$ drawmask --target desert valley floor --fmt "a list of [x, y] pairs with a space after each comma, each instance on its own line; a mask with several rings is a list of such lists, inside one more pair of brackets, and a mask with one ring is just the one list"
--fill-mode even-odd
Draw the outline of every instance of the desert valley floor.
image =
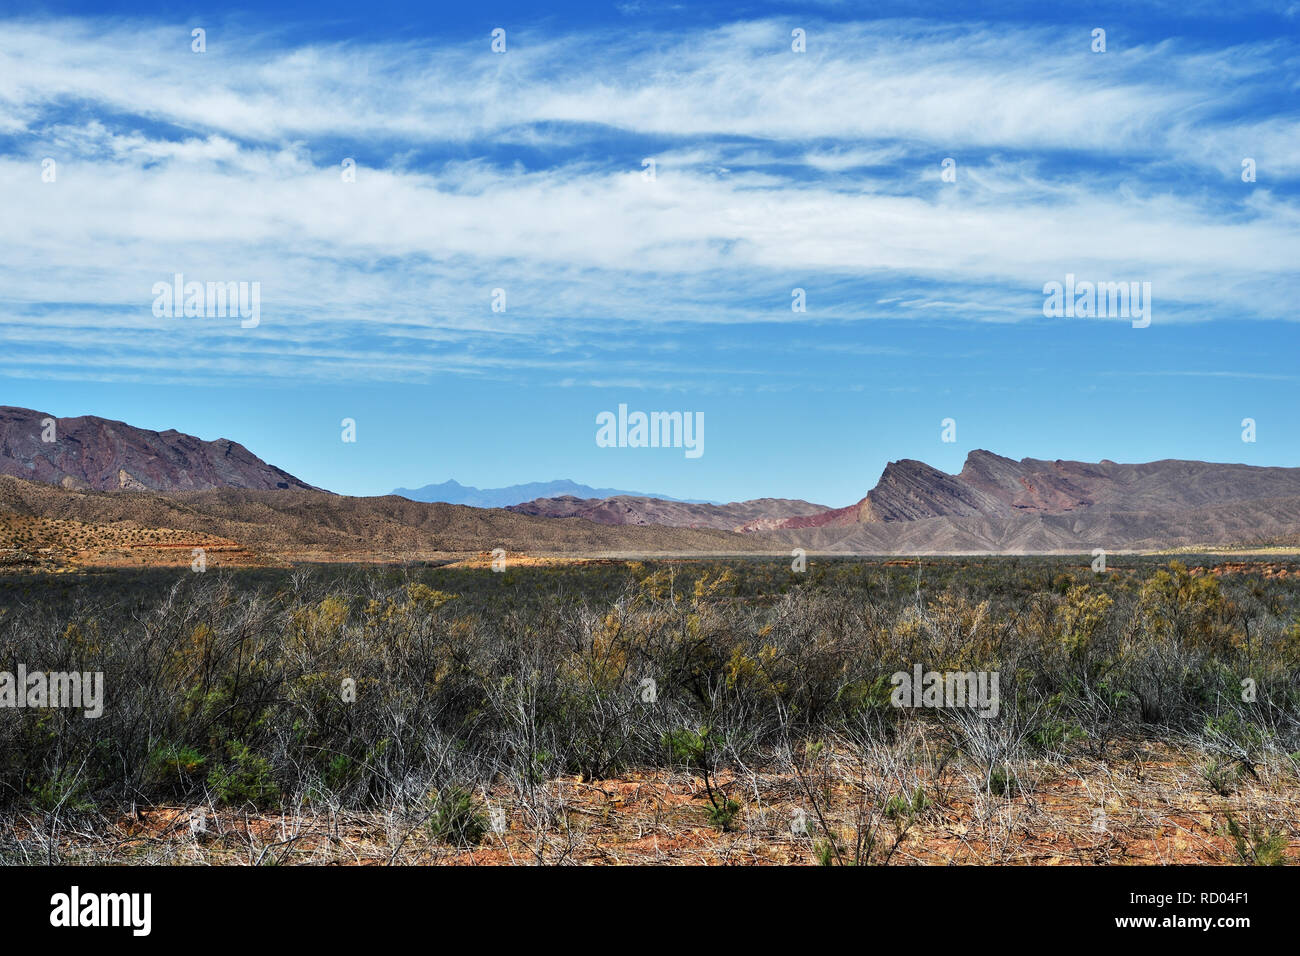
[[[1098, 572], [1091, 556], [855, 559], [811, 556], [798, 572], [787, 555], [716, 559], [495, 561], [487, 552], [475, 558], [399, 564], [300, 564], [237, 568], [61, 566], [0, 574], [0, 647], [54, 671], [104, 674], [104, 713], [95, 720], [67, 710], [18, 709], [0, 728], [0, 858], [8, 862], [454, 864], [613, 863], [999, 864], [1272, 863], [1296, 860], [1300, 847], [1300, 560], [1286, 555], [1116, 555]], [[890, 680], [919, 666], [928, 672], [998, 674], [1000, 702], [994, 717], [972, 706], [899, 706]]]

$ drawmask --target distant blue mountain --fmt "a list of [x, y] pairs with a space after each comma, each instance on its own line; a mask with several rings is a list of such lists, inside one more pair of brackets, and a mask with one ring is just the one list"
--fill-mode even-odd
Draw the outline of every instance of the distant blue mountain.
[[705, 501], [686, 499], [677, 499], [664, 495], [607, 488], [594, 488], [566, 479], [543, 482], [534, 482], [493, 489], [481, 489], [463, 485], [454, 480], [413, 489], [397, 488], [393, 493], [415, 501], [460, 504], [483, 508], [497, 508], [520, 504], [539, 498], [549, 498], [569, 495], [580, 498], [606, 498], [620, 495], [656, 498], [671, 501], [687, 501], [691, 503], [713, 503]]

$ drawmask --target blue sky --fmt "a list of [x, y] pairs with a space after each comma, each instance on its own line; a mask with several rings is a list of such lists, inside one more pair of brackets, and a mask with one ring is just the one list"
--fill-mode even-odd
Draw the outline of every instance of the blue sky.
[[[951, 472], [978, 446], [1014, 457], [1142, 460], [1175, 457], [1300, 466], [1295, 309], [1300, 245], [1300, 4], [1095, 4], [1055, 14], [1034, 4], [626, 4], [574, 5], [260, 4], [255, 11], [174, 5], [7, 4], [0, 29], [0, 402], [232, 439], [310, 482], [344, 493], [375, 494], [450, 478], [482, 487], [556, 478], [718, 501], [781, 495], [841, 506], [862, 497], [890, 459], [919, 458]], [[705, 452], [595, 446], [595, 416], [618, 407], [705, 413]], [[1044, 318], [1043, 285], [1066, 278], [1152, 283], [1151, 325], [1135, 329], [1128, 318]], [[153, 286], [179, 272], [191, 280], [260, 283], [260, 323], [253, 329], [228, 316], [155, 316]], [[357, 442], [341, 442], [341, 419], [356, 419]], [[191, 51], [192, 28], [206, 30], [206, 52]], [[956, 442], [941, 442], [942, 419], [956, 420]], [[805, 290], [807, 312], [791, 312], [792, 289]], [[1257, 420], [1257, 442], [1240, 440], [1246, 417]], [[790, 49], [793, 29], [806, 31], [806, 53]], [[506, 30], [505, 54], [489, 47], [496, 27]], [[1106, 52], [1092, 52], [1094, 28], [1106, 30]], [[343, 159], [356, 160], [356, 182], [343, 182]], [[493, 289], [505, 289], [506, 311], [492, 311]], [[942, 179], [943, 159], [956, 160], [956, 182]], [[55, 181], [42, 182], [43, 159], [55, 160]]]

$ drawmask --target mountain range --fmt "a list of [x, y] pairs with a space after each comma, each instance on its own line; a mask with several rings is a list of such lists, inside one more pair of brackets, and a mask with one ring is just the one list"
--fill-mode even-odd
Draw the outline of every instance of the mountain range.
[[297, 488], [308, 489], [310, 485], [260, 459], [238, 443], [223, 438], [208, 442], [174, 430], [157, 432], [94, 416], [60, 418], [26, 408], [0, 405], [0, 474], [58, 485], [69, 489], [163, 491], [233, 488], [264, 490]]
[[582, 498], [571, 496], [535, 499], [506, 509], [518, 513], [550, 518], [579, 518], [607, 525], [661, 525], [690, 528], [707, 528], [745, 533], [787, 526], [789, 522], [801, 519], [813, 520], [831, 510], [826, 506], [799, 500], [766, 498], [725, 504], [683, 502], [646, 496], [618, 495], [602, 498]]
[[[911, 458], [889, 463], [863, 499], [838, 509], [802, 500], [767, 498], [720, 504], [632, 494], [559, 481], [480, 490], [449, 482], [412, 492], [371, 498], [336, 495], [307, 484], [228, 439], [206, 441], [175, 431], [152, 431], [93, 416], [58, 418], [34, 410], [0, 406], [0, 477], [0, 563], [36, 561], [39, 554], [62, 554], [69, 561], [184, 553], [190, 546], [210, 547], [242, 560], [386, 560], [486, 551], [498, 547], [538, 554], [614, 554], [787, 553], [794, 547], [814, 552], [887, 554], [1084, 552], [1300, 544], [1300, 469], [1175, 460], [1134, 464], [1007, 458], [982, 449], [970, 452], [961, 471], [953, 476]], [[459, 497], [464, 504], [413, 500], [420, 495]], [[488, 504], [513, 499], [504, 509]]]
[[875, 486], [856, 504], [835, 509], [800, 501], [769, 499], [710, 508], [684, 507], [649, 499], [614, 498], [599, 502], [560, 498], [532, 501], [511, 510], [545, 517], [582, 517], [599, 523], [723, 528], [793, 546], [840, 553], [1011, 553], [1158, 549], [1178, 547], [1275, 543], [1300, 538], [1300, 469], [1172, 460], [1135, 464], [1010, 458], [975, 449], [956, 476], [909, 458], [889, 463]]
[[417, 489], [396, 488], [392, 493], [415, 501], [460, 504], [483, 508], [496, 508], [516, 505], [536, 499], [571, 496], [583, 498], [605, 499], [620, 496], [644, 497], [666, 501], [679, 500], [662, 495], [647, 495], [643, 493], [607, 488], [593, 488], [565, 478], [546, 482], [534, 482], [489, 489], [484, 489], [463, 485], [454, 480], [424, 486]]

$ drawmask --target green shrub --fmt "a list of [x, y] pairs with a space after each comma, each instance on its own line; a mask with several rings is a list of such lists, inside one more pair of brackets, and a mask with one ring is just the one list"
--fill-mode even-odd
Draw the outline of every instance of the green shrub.
[[1242, 774], [1242, 767], [1234, 761], [1226, 761], [1216, 756], [1211, 758], [1203, 767], [1201, 773], [1202, 777], [1214, 792], [1225, 797], [1232, 795], [1238, 787]]
[[465, 847], [480, 844], [489, 829], [489, 824], [470, 791], [453, 785], [437, 793], [434, 798], [428, 825], [433, 836], [441, 841], [452, 845]]
[[345, 787], [355, 778], [357, 770], [355, 761], [346, 754], [336, 754], [331, 758], [324, 775], [324, 783], [329, 790], [337, 792]]
[[1027, 736], [1028, 744], [1037, 751], [1044, 754], [1059, 753], [1070, 741], [1087, 737], [1086, 731], [1076, 723], [1047, 716]]
[[32, 802], [39, 809], [45, 811], [87, 811], [93, 809], [94, 804], [87, 795], [90, 788], [87, 780], [71, 772], [66, 768], [61, 768], [49, 777], [29, 788], [32, 795]]
[[714, 768], [722, 743], [706, 725], [696, 730], [684, 727], [670, 731], [663, 736], [664, 745], [674, 757], [702, 775], [710, 805], [706, 813], [711, 824], [725, 832], [731, 831], [741, 808], [738, 802], [730, 798], [717, 785], [714, 779]]
[[1226, 816], [1227, 826], [1227, 834], [1231, 839], [1239, 862], [1249, 865], [1283, 865], [1288, 862], [1285, 855], [1288, 844], [1288, 837], [1284, 830], [1271, 828], [1267, 823], [1249, 820], [1244, 828], [1229, 812]]
[[1009, 766], [1000, 765], [992, 768], [988, 780], [989, 789], [994, 795], [1012, 797], [1023, 792], [1024, 788], [1020, 778]]
[[922, 787], [918, 786], [911, 798], [904, 794], [897, 794], [888, 800], [883, 809], [886, 817], [897, 822], [909, 820], [921, 814], [930, 806], [930, 802], [926, 796]]
[[252, 752], [247, 745], [239, 741], [231, 741], [227, 748], [229, 759], [225, 764], [210, 771], [207, 782], [209, 787], [220, 802], [233, 805], [250, 804], [259, 808], [264, 808], [274, 803], [279, 797], [279, 789], [275, 782], [271, 761]]
[[1243, 719], [1236, 710], [1230, 710], [1218, 715], [1207, 717], [1204, 727], [1205, 733], [1217, 744], [1249, 757], [1255, 757], [1266, 743], [1266, 734], [1260, 727]]
[[706, 809], [709, 822], [723, 832], [730, 832], [741, 808], [740, 804], [735, 799], [724, 798]]
[[182, 744], [171, 743], [158, 746], [150, 755], [149, 764], [153, 777], [158, 783], [175, 788], [187, 786], [195, 780], [206, 763], [206, 758], [194, 748]]

